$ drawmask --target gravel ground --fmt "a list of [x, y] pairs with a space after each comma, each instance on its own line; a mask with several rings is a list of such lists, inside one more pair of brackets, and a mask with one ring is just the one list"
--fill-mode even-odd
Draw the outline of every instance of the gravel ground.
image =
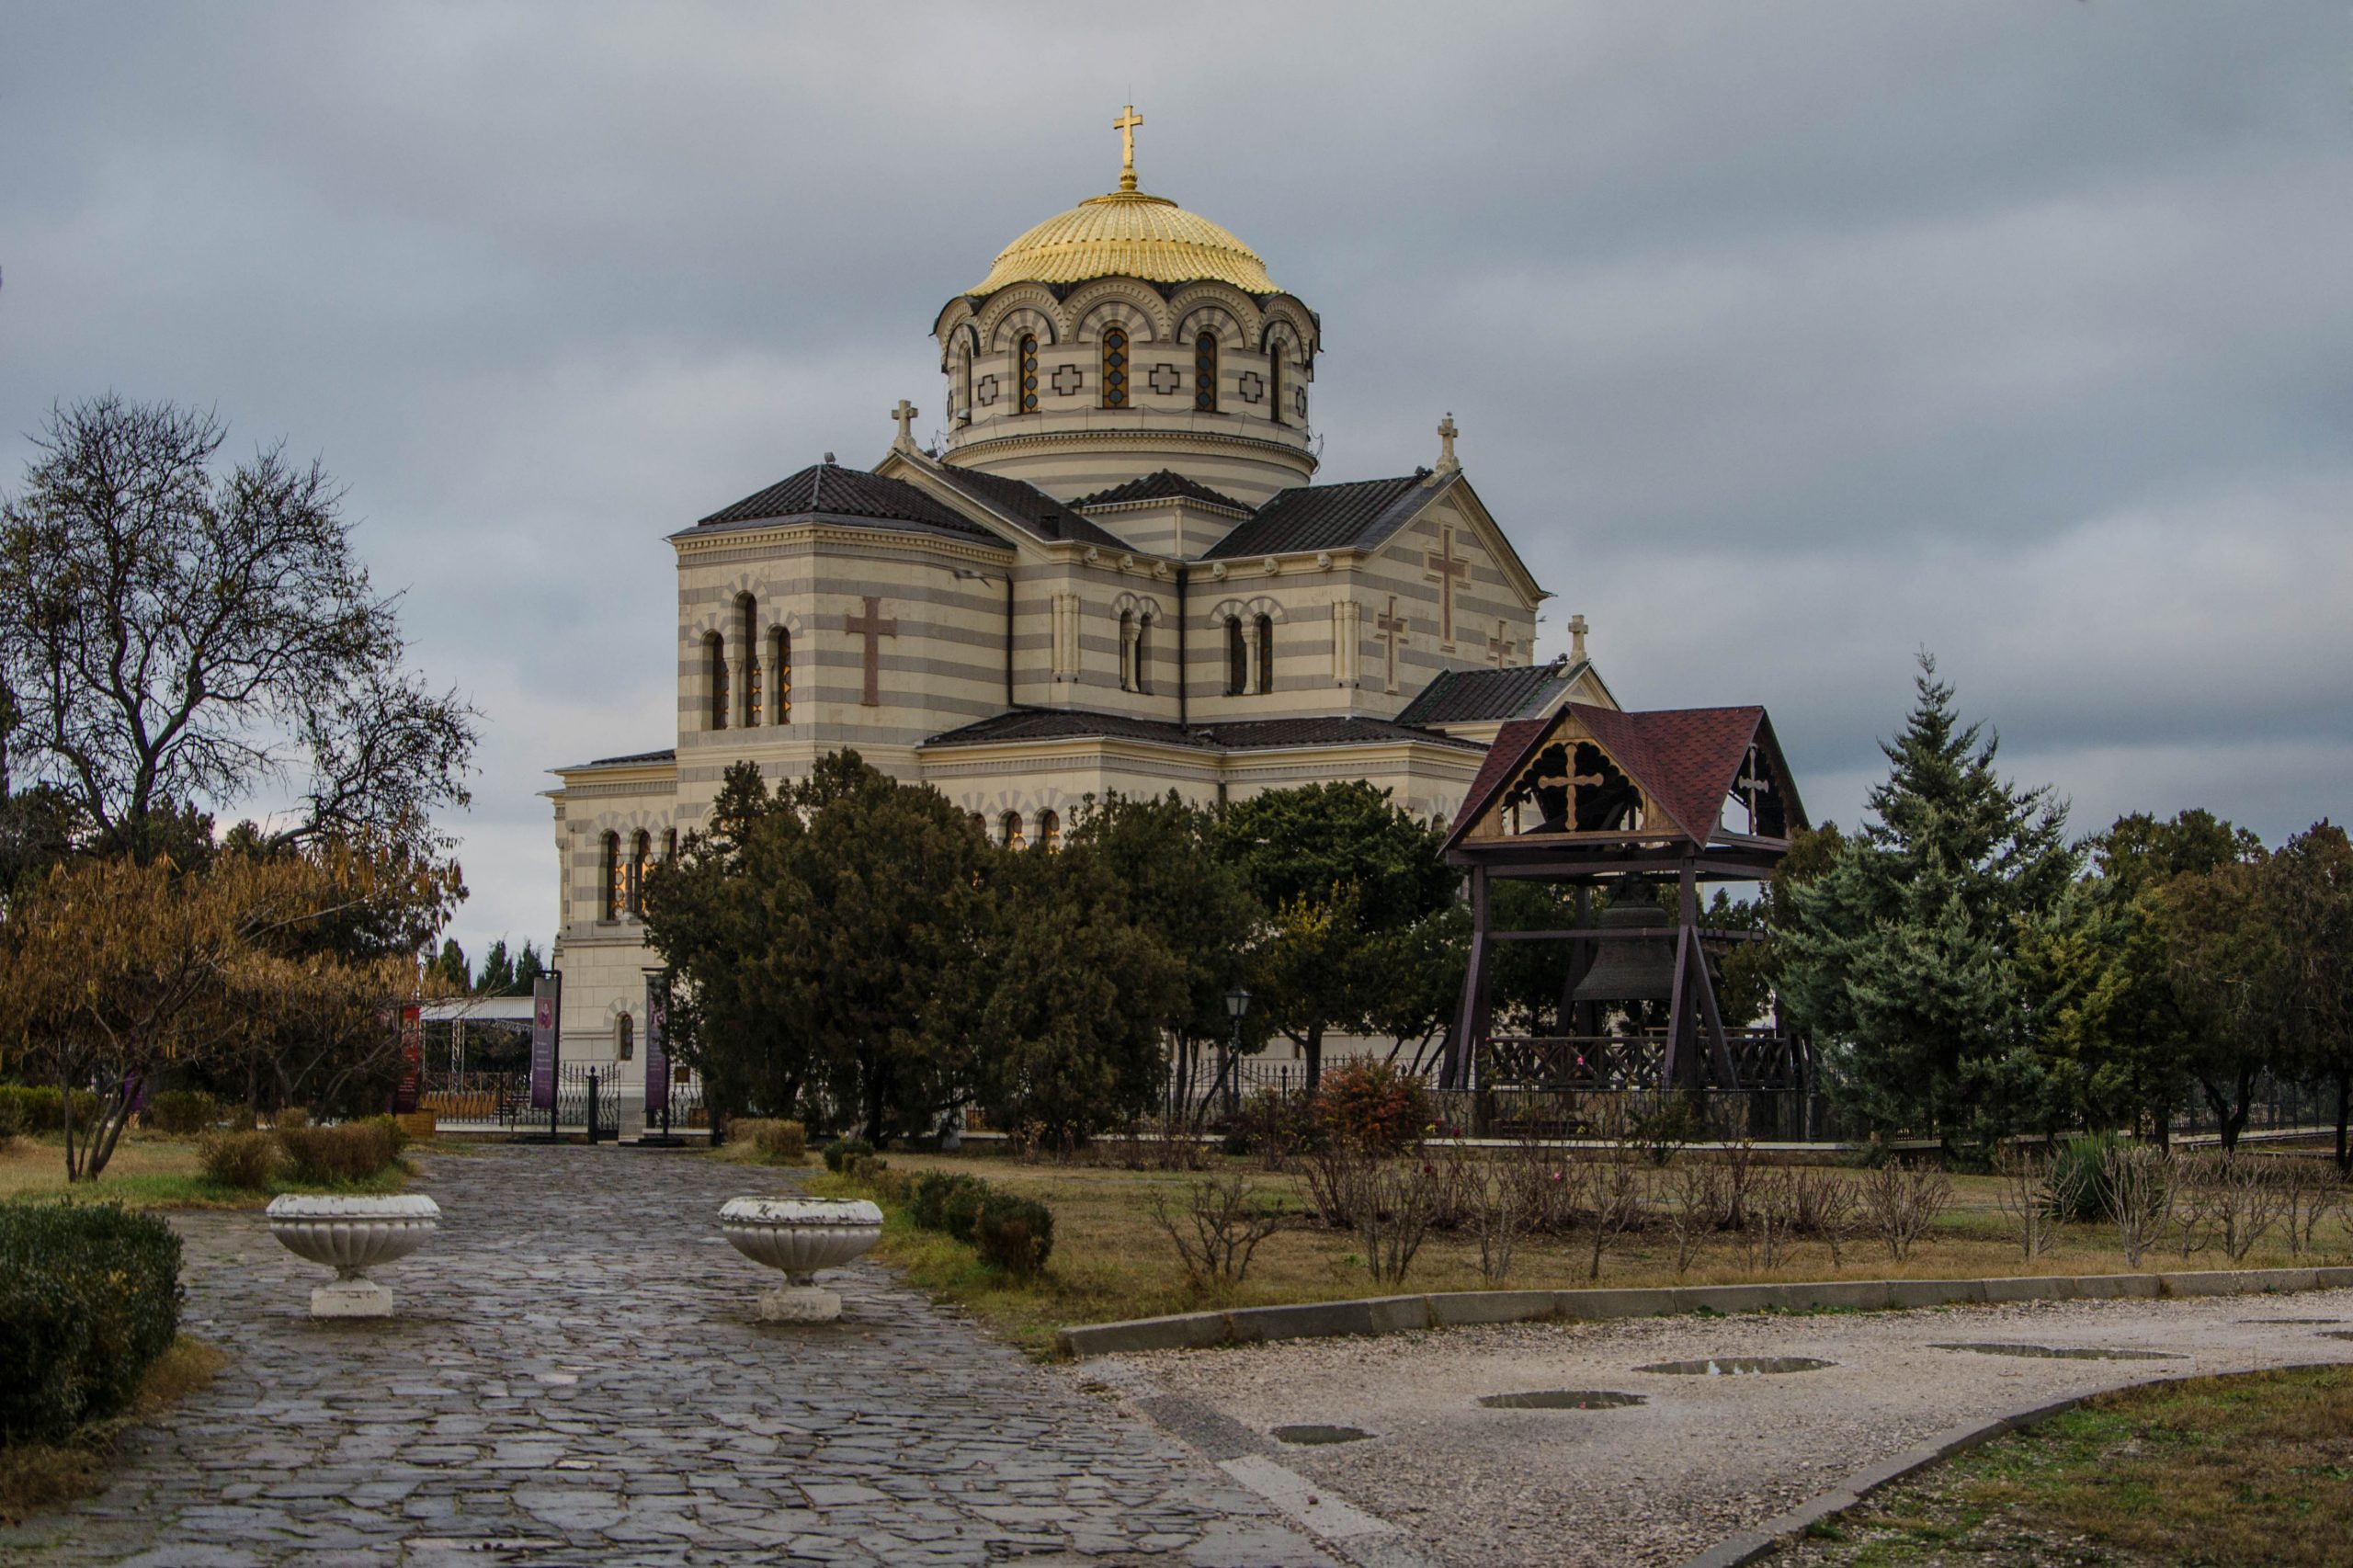
[[[1952, 1427], [2067, 1396], [2161, 1378], [2353, 1359], [2353, 1341], [2329, 1335], [2353, 1327], [2353, 1290], [2173, 1301], [2037, 1303], [1874, 1313], [1658, 1318], [1601, 1324], [1517, 1325], [1112, 1358], [1085, 1366], [1144, 1414], [1191, 1441], [1250, 1442], [1356, 1507], [1401, 1527], [1432, 1562], [1464, 1564], [1672, 1564], [1831, 1488], [1849, 1474]], [[1724, 1357], [1809, 1357], [1835, 1363], [1827, 1369], [1770, 1375], [1695, 1376], [1641, 1371], [1651, 1362]], [[1641, 1406], [1590, 1410], [1482, 1408], [1480, 1396], [1565, 1388], [1642, 1394]], [[1973, 1342], [2164, 1353], [2164, 1360], [2002, 1356], [1938, 1346]], [[1346, 1446], [1298, 1447], [1264, 1436], [1277, 1425], [1351, 1424], [1375, 1435]]]

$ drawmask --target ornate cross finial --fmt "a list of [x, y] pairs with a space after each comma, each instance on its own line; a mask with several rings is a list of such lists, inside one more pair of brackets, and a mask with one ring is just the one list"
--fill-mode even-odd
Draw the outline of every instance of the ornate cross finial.
[[1441, 439], [1441, 453], [1438, 467], [1440, 472], [1453, 471], [1461, 467], [1455, 453], [1454, 443], [1459, 432], [1449, 410], [1436, 429]]
[[892, 412], [892, 416], [896, 420], [898, 426], [897, 434], [893, 441], [894, 449], [913, 449], [911, 430], [912, 422], [917, 411], [907, 400], [902, 398]]
[[1122, 136], [1123, 165], [1120, 188], [1124, 191], [1137, 190], [1137, 181], [1134, 170], [1134, 129], [1143, 124], [1143, 119], [1130, 103], [1124, 108], [1122, 115], [1113, 122], [1113, 128], [1120, 131]]
[[1570, 617], [1567, 626], [1572, 637], [1571, 657], [1583, 660], [1586, 655], [1586, 641], [1589, 629], [1587, 622], [1580, 612]]

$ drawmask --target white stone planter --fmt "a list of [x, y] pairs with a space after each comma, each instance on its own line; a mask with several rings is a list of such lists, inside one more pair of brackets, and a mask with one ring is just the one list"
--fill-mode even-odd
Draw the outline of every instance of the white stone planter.
[[421, 1196], [349, 1197], [285, 1195], [273, 1199], [265, 1213], [273, 1236], [301, 1258], [336, 1269], [337, 1280], [313, 1290], [311, 1315], [325, 1317], [368, 1317], [391, 1315], [393, 1299], [388, 1288], [365, 1277], [367, 1268], [403, 1258], [424, 1244], [437, 1230], [440, 1212], [434, 1200]]
[[883, 1216], [876, 1205], [868, 1200], [735, 1198], [722, 1207], [721, 1226], [728, 1241], [749, 1259], [785, 1272], [789, 1282], [761, 1295], [758, 1314], [767, 1321], [823, 1322], [838, 1318], [841, 1305], [838, 1294], [814, 1285], [815, 1270], [845, 1265], [868, 1252], [880, 1238]]

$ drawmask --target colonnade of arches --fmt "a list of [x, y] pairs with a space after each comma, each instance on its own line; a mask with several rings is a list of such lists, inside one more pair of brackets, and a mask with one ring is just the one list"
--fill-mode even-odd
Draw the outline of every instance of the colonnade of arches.
[[[969, 814], [975, 827], [1004, 849], [1017, 851], [1036, 847], [1053, 853], [1062, 849], [1062, 826], [1058, 813], [1050, 807], [1037, 812], [1033, 824], [1026, 824], [1024, 815], [1019, 810], [1007, 810], [999, 816], [993, 832], [985, 813], [973, 812]], [[1034, 835], [1025, 828], [1034, 825]]]
[[733, 639], [717, 629], [705, 633], [702, 640], [709, 729], [721, 732], [733, 725], [747, 728], [791, 722], [792, 656], [790, 631], [779, 624], [760, 632], [756, 597], [748, 592], [738, 595], [731, 620], [734, 632]]
[[[606, 921], [642, 917], [646, 904], [646, 888], [655, 860], [652, 831], [640, 827], [626, 836], [618, 830], [605, 832], [601, 841], [602, 919]], [[678, 839], [676, 828], [663, 831], [662, 860], [674, 859], [677, 852]]]

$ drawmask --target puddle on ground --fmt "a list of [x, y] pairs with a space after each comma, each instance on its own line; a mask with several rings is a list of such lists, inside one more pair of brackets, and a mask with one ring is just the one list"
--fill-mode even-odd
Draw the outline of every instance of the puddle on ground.
[[2353, 1330], [2332, 1330], [2325, 1329], [2320, 1331], [2323, 1336], [2347, 1340], [2353, 1340]]
[[1830, 1368], [1836, 1364], [1828, 1360], [1803, 1357], [1728, 1357], [1711, 1358], [1660, 1362], [1639, 1367], [1636, 1370], [1654, 1374], [1717, 1376], [1748, 1376], [1802, 1372]]
[[2263, 1317], [2236, 1320], [2240, 1324], [2254, 1325], [2290, 1325], [2308, 1326], [2341, 1324], [2346, 1320], [2336, 1317], [2305, 1317], [2281, 1316], [2278, 1317]]
[[1375, 1434], [1356, 1426], [1315, 1424], [1277, 1426], [1269, 1430], [1271, 1435], [1283, 1443], [1303, 1446], [1324, 1446], [1362, 1441], [1373, 1437]]
[[2060, 1346], [1997, 1342], [1936, 1343], [1932, 1347], [1939, 1349], [2029, 1358], [2109, 1360], [2149, 1360], [2183, 1358], [2175, 1353], [2076, 1346]]
[[1480, 1397], [1476, 1403], [1483, 1407], [1499, 1409], [1602, 1410], [1639, 1405], [1646, 1403], [1646, 1396], [1608, 1391], [1572, 1390], [1554, 1390], [1503, 1393]]

